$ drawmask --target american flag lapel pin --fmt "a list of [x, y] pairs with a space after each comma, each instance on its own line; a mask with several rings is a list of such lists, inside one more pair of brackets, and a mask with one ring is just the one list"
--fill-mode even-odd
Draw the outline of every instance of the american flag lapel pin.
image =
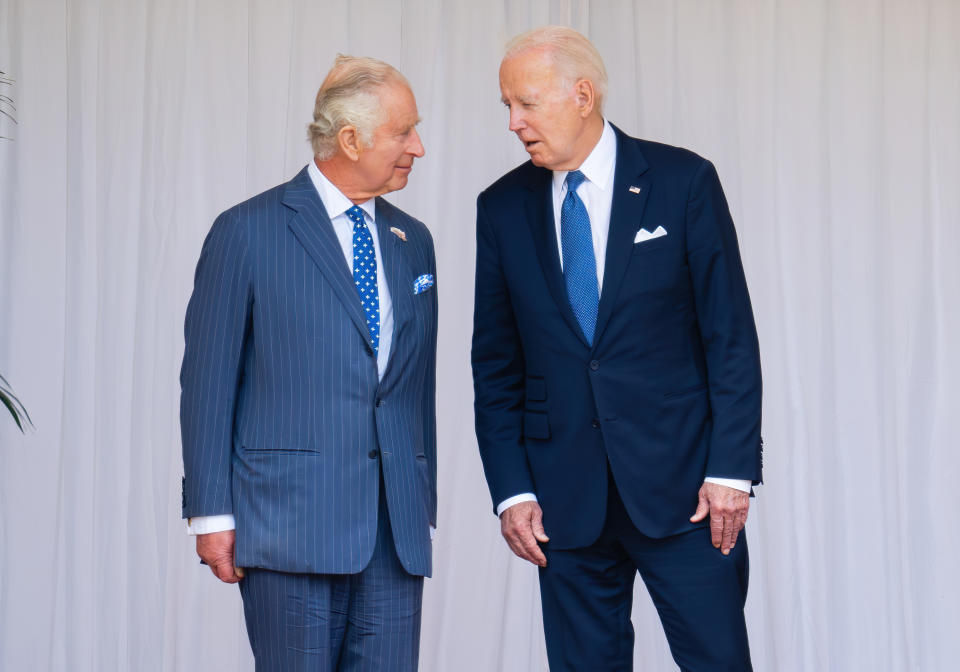
[[634, 194], [639, 194], [641, 191], [641, 187], [637, 186], [631, 186], [630, 188], [629, 186], [629, 191]]
[[406, 235], [404, 231], [396, 227], [390, 227], [390, 231], [404, 242], [406, 242]]

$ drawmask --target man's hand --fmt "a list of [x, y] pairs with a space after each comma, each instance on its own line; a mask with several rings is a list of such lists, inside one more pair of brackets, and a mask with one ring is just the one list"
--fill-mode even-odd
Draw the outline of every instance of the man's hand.
[[749, 506], [749, 493], [711, 482], [704, 482], [699, 491], [699, 501], [695, 514], [690, 518], [690, 522], [698, 522], [704, 519], [709, 511], [712, 544], [715, 548], [719, 548], [724, 555], [728, 555], [730, 551], [735, 545], [739, 533], [746, 524]]
[[207, 534], [197, 535], [196, 540], [196, 548], [198, 556], [206, 563], [217, 578], [226, 583], [237, 583], [244, 577], [243, 570], [234, 565], [235, 529]]
[[549, 541], [542, 524], [542, 510], [536, 501], [526, 501], [514, 505], [505, 510], [500, 516], [502, 533], [512, 551], [519, 557], [541, 567], [545, 567], [547, 563], [546, 558], [539, 546], [538, 542], [544, 543]]

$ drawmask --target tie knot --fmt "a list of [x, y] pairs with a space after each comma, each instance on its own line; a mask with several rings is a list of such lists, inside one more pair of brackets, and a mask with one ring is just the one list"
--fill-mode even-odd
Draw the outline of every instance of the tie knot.
[[346, 211], [346, 215], [353, 221], [355, 225], [365, 225], [365, 221], [364, 216], [362, 209], [358, 206], [354, 205]]
[[575, 193], [576, 191], [586, 178], [580, 170], [569, 171], [566, 177], [566, 182], [568, 190]]

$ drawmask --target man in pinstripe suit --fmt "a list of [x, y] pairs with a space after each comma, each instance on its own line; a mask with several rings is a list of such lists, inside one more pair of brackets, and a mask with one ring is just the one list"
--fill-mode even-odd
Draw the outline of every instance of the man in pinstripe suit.
[[217, 218], [204, 244], [186, 317], [181, 407], [184, 465], [183, 510], [201, 558], [222, 582], [239, 583], [257, 670], [413, 670], [417, 669], [423, 577], [431, 574], [431, 535], [436, 519], [435, 363], [437, 307], [433, 242], [425, 226], [378, 196], [405, 187], [414, 159], [425, 153], [415, 127], [419, 120], [414, 96], [402, 75], [388, 64], [372, 59], [339, 56], [319, 91], [309, 135], [316, 158], [293, 179], [228, 210]]

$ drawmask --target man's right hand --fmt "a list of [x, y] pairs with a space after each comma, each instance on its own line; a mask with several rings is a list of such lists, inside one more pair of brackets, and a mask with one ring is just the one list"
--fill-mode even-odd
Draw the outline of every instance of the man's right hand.
[[519, 557], [541, 567], [545, 567], [547, 563], [546, 558], [537, 542], [544, 543], [549, 541], [542, 524], [542, 510], [538, 503], [533, 501], [526, 501], [514, 505], [505, 510], [500, 516], [502, 533], [512, 551]]
[[213, 533], [197, 535], [196, 540], [196, 548], [198, 556], [206, 563], [217, 578], [226, 583], [237, 583], [244, 577], [243, 570], [234, 565], [235, 529]]

